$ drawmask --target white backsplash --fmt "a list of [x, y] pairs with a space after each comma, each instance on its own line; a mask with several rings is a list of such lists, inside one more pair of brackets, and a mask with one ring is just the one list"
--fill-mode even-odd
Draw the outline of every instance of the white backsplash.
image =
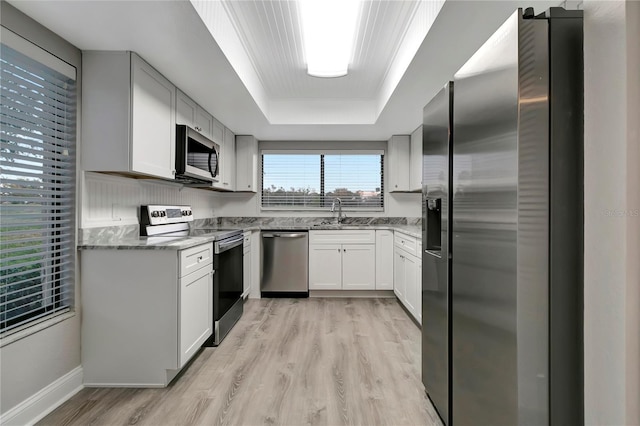
[[85, 172], [82, 181], [81, 203], [82, 207], [79, 222], [81, 228], [130, 225], [138, 223], [139, 206], [149, 204], [191, 205], [196, 219], [217, 216], [216, 205], [217, 193], [200, 189], [184, 188], [179, 185], [151, 180], [135, 179], [97, 173]]

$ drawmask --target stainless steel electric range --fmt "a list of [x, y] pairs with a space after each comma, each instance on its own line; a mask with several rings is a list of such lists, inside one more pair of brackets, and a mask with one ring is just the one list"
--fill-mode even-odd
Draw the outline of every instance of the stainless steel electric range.
[[202, 346], [218, 346], [242, 315], [243, 309], [242, 293], [243, 289], [243, 232], [239, 229], [196, 228], [189, 226], [189, 222], [193, 222], [193, 213], [190, 206], [145, 205], [140, 208], [140, 235], [146, 237], [156, 239], [208, 237], [213, 240], [214, 247], [213, 266], [214, 270], [213, 291], [213, 334]]

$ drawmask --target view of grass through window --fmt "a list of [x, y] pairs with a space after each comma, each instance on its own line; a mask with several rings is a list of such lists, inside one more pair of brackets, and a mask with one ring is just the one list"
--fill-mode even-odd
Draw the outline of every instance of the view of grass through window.
[[383, 155], [379, 154], [272, 154], [264, 153], [262, 157], [263, 178], [262, 183], [262, 207], [323, 209], [330, 208], [335, 198], [340, 198], [343, 208], [358, 209], [382, 209], [384, 205], [383, 196]]

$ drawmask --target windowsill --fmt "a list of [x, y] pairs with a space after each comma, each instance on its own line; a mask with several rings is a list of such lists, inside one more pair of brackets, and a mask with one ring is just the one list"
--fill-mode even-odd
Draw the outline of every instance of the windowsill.
[[30, 325], [22, 329], [8, 331], [7, 334], [0, 337], [0, 348], [6, 346], [23, 339], [50, 327], [73, 317], [76, 315], [76, 311], [70, 311], [66, 312], [60, 313], [50, 317], [44, 318], [38, 322]]

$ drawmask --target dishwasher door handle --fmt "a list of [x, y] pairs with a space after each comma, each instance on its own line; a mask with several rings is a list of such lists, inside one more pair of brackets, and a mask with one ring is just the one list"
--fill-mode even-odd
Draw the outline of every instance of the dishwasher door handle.
[[267, 238], [302, 238], [306, 236], [306, 234], [302, 233], [297, 233], [293, 234], [262, 234], [262, 237]]

